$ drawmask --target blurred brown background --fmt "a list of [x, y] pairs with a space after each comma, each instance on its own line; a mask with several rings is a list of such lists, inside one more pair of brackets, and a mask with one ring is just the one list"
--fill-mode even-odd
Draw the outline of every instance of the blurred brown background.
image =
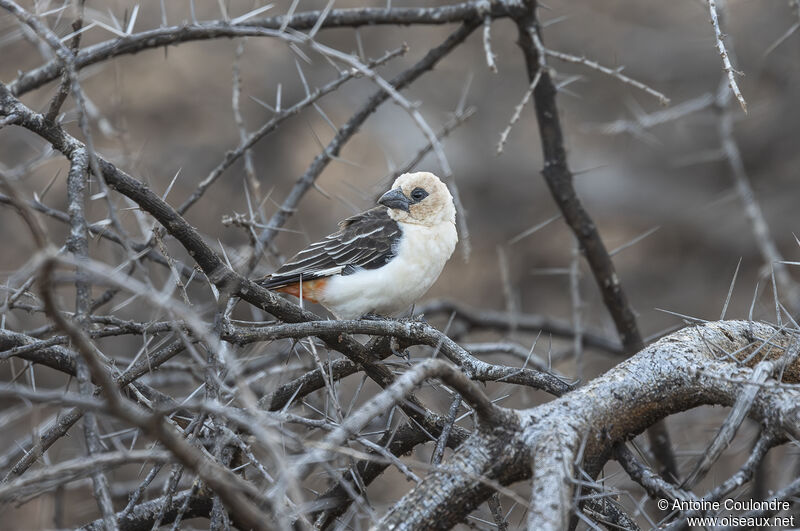
[[[718, 319], [738, 261], [743, 260], [727, 317], [746, 318], [759, 281], [753, 318], [776, 320], [769, 278], [725, 160], [704, 160], [719, 147], [717, 114], [710, 109], [648, 131], [647, 141], [630, 135], [604, 136], [591, 126], [662, 109], [654, 98], [615, 79], [579, 65], [549, 60], [564, 81], [577, 75], [559, 97], [570, 163], [580, 195], [610, 250], [657, 226], [659, 230], [614, 257], [621, 282], [637, 312], [643, 336], [653, 335], [682, 321], [658, 308], [705, 319]], [[472, 248], [468, 261], [458, 250], [428, 297], [447, 297], [471, 306], [505, 310], [497, 247], [505, 249], [517, 309], [569, 320], [572, 314], [567, 276], [549, 271], [568, 267], [573, 237], [561, 220], [510, 246], [508, 240], [558, 212], [539, 174], [542, 165], [537, 128], [530, 105], [512, 131], [502, 156], [495, 155], [497, 141], [528, 85], [512, 22], [501, 20], [491, 26], [491, 42], [499, 73], [487, 69], [480, 31], [406, 92], [435, 130], [448, 120], [468, 86], [464, 102], [478, 111], [443, 143], [466, 210]], [[98, 114], [93, 123], [97, 150], [161, 194], [177, 171], [181, 172], [167, 199], [177, 206], [239, 140], [231, 109], [232, 67], [237, 41], [222, 39], [148, 51], [86, 68], [81, 83]], [[745, 74], [738, 79], [750, 111], [746, 116], [736, 107], [735, 136], [753, 187], [778, 247], [787, 260], [800, 260], [800, 250], [793, 234], [799, 234], [800, 146], [800, 31], [765, 55], [772, 44], [798, 21], [788, 2], [761, 2], [730, 1], [724, 29], [736, 54], [734, 66]], [[625, 65], [624, 73], [668, 95], [673, 105], [717, 90], [722, 72], [705, 3], [694, 0], [667, 2], [550, 0], [540, 11], [547, 47], [592, 59], [611, 68]], [[406, 111], [388, 102], [368, 122], [316, 182], [325, 194], [311, 189], [275, 243], [285, 256], [332, 231], [339, 219], [371, 205], [392, 165], [401, 165], [427, 143]], [[247, 38], [242, 64], [242, 110], [248, 130], [255, 130], [272, 115], [256, 99], [273, 104], [280, 84], [284, 107], [305, 96], [296, 62], [313, 88], [334, 78], [337, 72], [317, 55], [307, 64], [276, 38]], [[268, 217], [335, 131], [313, 107], [293, 118], [254, 147], [254, 161]], [[242, 164], [237, 162], [186, 216], [209, 237], [233, 250], [248, 243], [243, 230], [223, 227], [221, 217], [247, 211]], [[409, 53], [379, 70], [386, 79], [413, 63], [454, 29], [449, 26], [363, 27], [357, 31], [370, 59], [407, 42]], [[44, 62], [39, 51], [6, 13], [0, 16], [0, 78], [5, 82]], [[10, 279], [30, 259], [31, 245], [15, 212], [0, 207], [0, 272]], [[42, 201], [65, 210], [65, 163], [58, 157], [30, 166], [22, 177], [27, 193], [40, 193], [59, 174]], [[376, 88], [363, 78], [324, 98], [319, 106], [336, 126], [342, 125]], [[41, 142], [8, 126], [0, 132], [0, 165], [11, 170], [42, 155]], [[616, 337], [585, 264], [581, 281], [586, 327]], [[687, 421], [694, 432], [677, 431], [676, 442], [687, 444], [697, 436], [713, 437], [707, 412], [697, 411], [669, 420], [672, 426]], [[110, 13], [122, 20], [136, 2], [89, 0], [87, 17], [110, 23]], [[354, 30], [322, 30], [319, 41], [348, 53], [358, 50]], [[158, 2], [143, 2], [134, 30], [162, 24]], [[189, 1], [165, 1], [168, 25], [190, 19]], [[618, 358], [589, 353], [584, 374], [588, 378], [619, 362]], [[23, 331], [37, 325], [37, 317], [17, 311], [5, 315], [5, 327]], [[23, 97], [31, 107], [44, 111], [56, 85], [52, 83]], [[34, 524], [25, 508], [14, 511], [14, 528], [49, 527], [49, 516]], [[199, 20], [221, 17], [217, 2], [195, 2]], [[84, 34], [83, 46], [114, 37], [96, 27]], [[232, 17], [254, 8], [252, 1], [226, 2]], [[297, 11], [324, 8], [326, 1], [300, 0]], [[141, 235], [132, 211], [124, 211], [123, 220], [132, 233]], [[53, 241], [63, 241], [66, 227], [52, 222]], [[279, 0], [267, 15], [285, 14], [290, 2]], [[430, 155], [417, 167], [438, 172], [436, 158]], [[74, 104], [67, 100], [69, 127], [76, 133]], [[69, 33], [67, 15], [54, 28], [60, 36]], [[774, 470], [774, 481], [779, 485], [792, 470]], [[279, 263], [262, 261], [258, 273], [268, 273]], [[96, 203], [91, 221], [103, 218], [104, 206]], [[576, 373], [568, 361], [557, 366], [567, 376]], [[359, 3], [337, 2], [335, 8], [358, 7]], [[6, 433], [2, 444], [15, 444]]]

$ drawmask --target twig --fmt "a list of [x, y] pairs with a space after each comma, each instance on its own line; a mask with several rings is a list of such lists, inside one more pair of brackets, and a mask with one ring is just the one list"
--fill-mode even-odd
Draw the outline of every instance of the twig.
[[[0, 0], [0, 6], [10, 12], [22, 23], [31, 28], [42, 41], [52, 48], [63, 66], [63, 70], [70, 82], [70, 88], [78, 108], [78, 120], [80, 128], [85, 140], [84, 148], [88, 157], [88, 164], [97, 179], [107, 205], [108, 216], [119, 235], [126, 235], [116, 213], [116, 209], [109, 196], [106, 185], [99, 167], [98, 158], [95, 152], [93, 139], [88, 121], [88, 115], [85, 96], [78, 80], [74, 54], [62, 44], [56, 35], [36, 17], [27, 12], [11, 0]], [[122, 244], [129, 256], [133, 256], [127, 244], [127, 238], [122, 238]]]
[[723, 65], [723, 69], [727, 77], [729, 86], [744, 112], [747, 113], [747, 107], [746, 102], [736, 82], [735, 75], [740, 73], [733, 68], [727, 51], [723, 42], [723, 35], [720, 28], [719, 18], [717, 12], [716, 0], [707, 0], [710, 14], [710, 20], [715, 36], [717, 49], [722, 59]]
[[68, 334], [86, 361], [94, 379], [101, 385], [111, 411], [128, 422], [138, 426], [163, 443], [182, 463], [196, 471], [201, 478], [217, 493], [245, 524], [255, 529], [264, 530], [271, 529], [260, 509], [244, 495], [257, 494], [249, 485], [241, 481], [233, 473], [207, 458], [194, 447], [188, 444], [158, 417], [153, 417], [137, 408], [124, 402], [115, 383], [103, 365], [94, 347], [79, 328], [62, 317], [55, 305], [51, 277], [55, 262], [51, 259], [42, 263], [41, 282], [43, 298], [49, 315], [64, 332]]
[[[172, 208], [140, 182], [125, 174], [101, 158], [100, 163], [106, 178], [118, 192], [122, 193], [138, 203], [142, 208], [152, 214], [190, 253], [212, 283], [225, 292], [230, 292], [262, 309], [273, 312], [287, 322], [318, 321], [319, 317], [281, 298], [237, 274], [207, 245], [199, 233], [192, 227]], [[0, 107], [10, 109], [23, 115], [23, 125], [50, 141], [55, 148], [67, 155], [81, 147], [81, 143], [66, 133], [58, 126], [44, 126], [42, 118], [12, 96], [5, 86], [0, 83]], [[361, 364], [368, 375], [381, 386], [391, 385], [395, 378], [387, 368], [374, 363], [373, 356], [360, 344], [342, 333], [322, 336], [329, 346], [346, 354], [351, 360]], [[423, 426], [436, 427], [439, 417], [431, 412], [411, 394], [402, 406], [404, 411]], [[203, 331], [202, 327], [194, 330], [206, 336], [213, 346], [215, 340]], [[528, 381], [526, 375], [522, 375], [523, 381]], [[534, 383], [539, 377], [534, 374]]]
[[483, 41], [484, 51], [488, 68], [494, 73], [497, 73], [498, 71], [495, 61], [495, 56], [491, 48], [491, 26], [492, 18], [488, 14], [484, 19], [483, 26]]
[[502, 153], [506, 142], [511, 130], [521, 116], [522, 110], [531, 98], [533, 93], [541, 78], [541, 68], [536, 73], [529, 85], [521, 100], [514, 109], [512, 116], [504, 130], [501, 133], [496, 149], [496, 154], [498, 155]]
[[432, 464], [439, 465], [442, 461], [449, 436], [461, 403], [461, 397], [458, 393], [454, 393], [447, 417], [447, 421], [438, 439], [437, 439], [435, 448], [431, 458]]
[[682, 501], [691, 500], [697, 500], [697, 497], [693, 495], [691, 491], [684, 490], [663, 479], [645, 464], [638, 460], [634, 454], [623, 444], [617, 444], [614, 448], [614, 457], [620, 464], [629, 476], [646, 490], [651, 497], [656, 498], [664, 498], [670, 500], [678, 500]]
[[[120, 512], [115, 515], [123, 529], [151, 529], [158, 514], [163, 510], [162, 523], [176, 521], [179, 515], [186, 519], [209, 516], [211, 509], [211, 497], [206, 493], [198, 493], [198, 481], [191, 488], [176, 494], [170, 498], [160, 497], [137, 505], [129, 512]], [[84, 526], [87, 531], [104, 531], [101, 519]]]
[[580, 244], [577, 238], [573, 238], [572, 253], [569, 270], [570, 288], [570, 297], [572, 309], [572, 322], [575, 332], [573, 343], [574, 358], [576, 369], [576, 377], [579, 381], [583, 379], [584, 360], [583, 357], [583, 303], [580, 288], [581, 271], [580, 270]]
[[751, 409], [762, 384], [772, 375], [780, 372], [781, 367], [786, 367], [794, 362], [800, 354], [800, 344], [796, 341], [787, 350], [782, 358], [776, 361], [763, 361], [757, 364], [750, 379], [751, 384], [744, 387], [723, 424], [695, 467], [682, 483], [682, 488], [691, 489], [702, 480], [733, 439]]
[[[379, 181], [387, 186], [393, 182], [396, 178], [405, 173], [412, 171], [433, 148], [433, 146], [429, 141], [425, 146], [418, 151], [412, 158], [384, 177]], [[437, 137], [440, 141], [445, 138], [456, 129], [472, 117], [476, 111], [476, 107], [469, 107], [460, 112], [456, 111], [453, 116], [436, 134]]]
[[[738, 471], [725, 481], [721, 483], [703, 497], [702, 501], [706, 503], [716, 501], [728, 496], [735, 490], [741, 487], [753, 477], [767, 453], [779, 440], [773, 431], [768, 429], [762, 431], [745, 463], [740, 467]], [[683, 512], [679, 518], [675, 519], [665, 530], [672, 531], [685, 528], [687, 518], [707, 515], [708, 511], [697, 510]]]
[[788, 298], [790, 307], [794, 313], [800, 312], [800, 284], [793, 281], [784, 262], [784, 258], [778, 249], [760, 205], [757, 200], [741, 156], [738, 144], [733, 133], [734, 118], [727, 104], [730, 93], [721, 82], [717, 98], [717, 103], [721, 108], [718, 126], [718, 132], [722, 151], [731, 169], [737, 193], [742, 202], [754, 236], [755, 241], [763, 260], [774, 272], [776, 280], [782, 294]]
[[668, 105], [670, 101], [664, 94], [644, 84], [621, 73], [622, 67], [615, 69], [609, 68], [589, 59], [549, 49], [545, 49], [546, 55], [553, 57], [559, 60], [582, 65], [601, 72], [638, 89], [658, 99], [661, 105]]
[[[117, 466], [126, 465], [132, 463], [163, 463], [168, 461], [171, 456], [168, 452], [149, 450], [136, 450], [128, 452], [108, 452], [87, 458], [78, 458], [62, 462], [54, 466], [43, 468], [25, 477], [0, 485], [0, 503], [23, 502], [31, 497], [40, 495], [42, 492], [81, 478], [101, 473], [101, 471]], [[104, 521], [108, 525], [108, 518]]]
[[[177, 208], [178, 213], [183, 214], [202, 197], [204, 193], [222, 174], [226, 170], [261, 139], [275, 130], [287, 119], [297, 114], [302, 110], [316, 102], [324, 96], [334, 91], [346, 82], [357, 77], [358, 72], [350, 69], [332, 81], [308, 94], [305, 98], [293, 105], [282, 110], [256, 131], [242, 139], [237, 147], [227, 153], [224, 158], [197, 187], [190, 197]], [[371, 67], [378, 66], [406, 52], [408, 48], [404, 46], [388, 53], [376, 60], [369, 63]]]
[[771, 45], [766, 49], [763, 55], [765, 57], [768, 55], [795, 33], [800, 27], [800, 0], [789, 0], [788, 3], [794, 14], [797, 21], [790, 26], [788, 30]]
[[[507, 331], [511, 329], [512, 325], [506, 312], [474, 308], [445, 299], [439, 299], [424, 303], [416, 308], [418, 314], [428, 317], [439, 315], [454, 315], [456, 321], [463, 323], [469, 331], [493, 330], [502, 331]], [[537, 314], [518, 313], [515, 318], [514, 325], [518, 331], [540, 332], [562, 338], [571, 339], [575, 337], [575, 330], [570, 323], [545, 317]], [[613, 355], [620, 355], [624, 354], [618, 342], [607, 338], [598, 333], [584, 330], [582, 336], [584, 346], [595, 348]]]
[[[265, 230], [259, 236], [259, 242], [266, 246], [272, 241], [278, 231], [295, 211], [300, 200], [311, 187], [327, 165], [333, 158], [338, 156], [345, 143], [353, 136], [368, 117], [383, 103], [389, 99], [389, 93], [382, 90], [372, 95], [367, 103], [358, 111], [339, 129], [334, 138], [314, 160], [304, 174], [298, 180], [278, 210], [270, 219]], [[402, 89], [434, 66], [437, 62], [451, 51], [459, 44], [477, 27], [477, 22], [463, 24], [440, 45], [432, 49], [416, 64], [392, 79], [389, 83], [395, 91]]]
[[[783, 507], [788, 507], [794, 502], [797, 495], [800, 490], [800, 478], [796, 478], [795, 480], [776, 492], [768, 499], [763, 501], [766, 502], [758, 509], [751, 510], [742, 514], [741, 517], [747, 519], [759, 519], [774, 515], [781, 511]], [[730, 526], [725, 528], [725, 531], [731, 531], [740, 528], [736, 527]], [[777, 502], [785, 502], [783, 503], [775, 503]]]
[[[240, 144], [244, 144], [247, 139], [247, 132], [245, 123], [242, 115], [240, 106], [241, 90], [241, 72], [240, 67], [241, 59], [243, 55], [246, 41], [243, 38], [237, 45], [233, 64], [232, 87], [232, 107], [234, 118], [239, 134]], [[257, 177], [251, 149], [244, 150], [244, 164], [247, 181], [256, 203], [260, 203], [260, 184]]]
[[[88, 229], [85, 217], [86, 183], [88, 179], [88, 155], [85, 150], [79, 149], [73, 152], [71, 165], [67, 180], [68, 211], [70, 216], [70, 236], [67, 241], [68, 250], [72, 252], [79, 264], [76, 268], [76, 305], [75, 320], [82, 329], [87, 329], [91, 287], [83, 264], [88, 260]], [[115, 519], [108, 480], [105, 474], [99, 471], [92, 475], [94, 493], [105, 522], [106, 529], [110, 531], [118, 529]], [[84, 415], [84, 433], [89, 457], [103, 453], [104, 449], [99, 437], [97, 419], [91, 411]], [[93, 391], [88, 368], [81, 358], [77, 359], [77, 375], [81, 394], [91, 396]]]
[[242, 340], [248, 342], [258, 340], [262, 341], [281, 338], [299, 338], [315, 335], [322, 337], [337, 333], [387, 335], [407, 341], [409, 345], [416, 344], [424, 344], [432, 347], [463, 369], [470, 378], [480, 381], [500, 381], [538, 388], [556, 395], [561, 395], [570, 389], [569, 385], [551, 374], [534, 370], [494, 365], [480, 360], [473, 356], [448, 337], [429, 325], [418, 322], [400, 322], [392, 320], [350, 320], [324, 321], [318, 320], [308, 322], [275, 325], [267, 327], [242, 330], [238, 336]]
[[[71, 80], [66, 70], [62, 75], [62, 79], [56, 93], [52, 99], [45, 117], [49, 121], [55, 120], [60, 110], [70, 91]], [[79, 49], [82, 32], [80, 31], [83, 25], [84, 5], [86, 0], [78, 0], [76, 18], [72, 24], [72, 28], [74, 33], [70, 45], [71, 52], [75, 55]]]
[[314, 463], [325, 461], [329, 452], [345, 443], [348, 438], [362, 430], [370, 420], [382, 411], [386, 411], [403, 400], [409, 392], [420, 385], [428, 378], [438, 378], [455, 389], [475, 410], [480, 419], [489, 426], [497, 426], [510, 420], [508, 414], [492, 403], [474, 383], [469, 381], [462, 372], [450, 363], [435, 359], [428, 359], [415, 366], [399, 378], [390, 386], [374, 397], [346, 420], [321, 442], [320, 448], [310, 452], [296, 463], [295, 473], [299, 477], [304, 477], [308, 474], [310, 466]]
[[[584, 208], [573, 187], [571, 172], [568, 167], [556, 98], [557, 91], [548, 72], [541, 70], [543, 47], [538, 35], [538, 22], [534, 13], [516, 19], [519, 36], [518, 43], [524, 54], [529, 78], [532, 82], [537, 75], [542, 75], [534, 91], [534, 102], [540, 133], [544, 162], [543, 176], [565, 219], [580, 243], [581, 248], [603, 297], [605, 305], [613, 319], [625, 351], [630, 355], [641, 350], [644, 346], [634, 313], [623, 290], [613, 263], [600, 236], [596, 225]], [[660, 422], [650, 427], [649, 436], [655, 452], [668, 477], [677, 477], [677, 467], [665, 425]]]
[[498, 530], [502, 531], [506, 531], [508, 528], [508, 523], [505, 517], [502, 513], [502, 507], [500, 501], [499, 494], [496, 493], [488, 499], [488, 504]]
[[641, 135], [644, 130], [675, 121], [713, 106], [715, 102], [715, 96], [709, 92], [697, 97], [663, 110], [648, 114], [636, 114], [633, 121], [629, 120], [617, 120], [609, 123], [587, 124], [581, 127], [585, 130], [598, 132], [607, 135], [613, 135], [625, 133], [630, 133], [637, 136]]
[[[75, 65], [78, 70], [105, 60], [127, 54], [137, 53], [146, 49], [154, 49], [191, 41], [258, 34], [257, 30], [269, 29], [283, 32], [288, 28], [299, 30], [312, 29], [320, 17], [321, 11], [310, 11], [291, 15], [247, 20], [242, 26], [216, 22], [188, 24], [159, 28], [119, 37], [84, 48], [75, 58]], [[502, 18], [510, 16], [512, 10], [503, 2], [470, 1], [446, 6], [418, 8], [374, 8], [334, 9], [327, 15], [320, 29], [342, 27], [355, 28], [365, 25], [405, 25], [414, 24], [439, 25], [476, 20], [479, 24], [487, 14], [494, 18]], [[44, 65], [21, 75], [9, 85], [13, 95], [19, 96], [57, 78], [61, 73], [61, 65], [58, 60], [53, 60]]]
[[[70, 220], [68, 214], [64, 212], [48, 206], [35, 199], [26, 201], [31, 208], [61, 222], [67, 223]], [[139, 255], [166, 267], [170, 267], [165, 259], [156, 252], [151, 250], [150, 246], [136, 242], [130, 242], [130, 247]], [[122, 246], [122, 238], [107, 226], [103, 224], [89, 224], [89, 230], [92, 235], [109, 240]], [[191, 269], [182, 264], [176, 264], [180, 269], [183, 275], [187, 277], [191, 274]], [[0, 204], [5, 204], [9, 205], [13, 204], [10, 197], [0, 193]]]

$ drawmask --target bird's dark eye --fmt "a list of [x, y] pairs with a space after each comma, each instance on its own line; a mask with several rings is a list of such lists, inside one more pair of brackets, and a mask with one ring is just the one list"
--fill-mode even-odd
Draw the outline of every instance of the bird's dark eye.
[[422, 200], [429, 195], [428, 192], [423, 189], [424, 188], [417, 187], [412, 191], [410, 196], [413, 201], [418, 202]]

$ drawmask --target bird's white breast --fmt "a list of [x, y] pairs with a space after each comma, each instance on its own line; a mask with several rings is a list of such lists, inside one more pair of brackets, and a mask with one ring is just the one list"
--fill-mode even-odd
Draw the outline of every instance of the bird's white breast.
[[327, 284], [319, 301], [339, 318], [347, 319], [357, 318], [367, 313], [386, 315], [407, 309], [429, 289], [439, 276], [445, 264], [452, 254], [458, 239], [453, 222], [446, 221], [433, 226], [426, 226], [401, 222], [402, 235], [396, 249], [396, 256], [384, 266], [369, 270], [363, 269], [349, 275], [332, 277]]

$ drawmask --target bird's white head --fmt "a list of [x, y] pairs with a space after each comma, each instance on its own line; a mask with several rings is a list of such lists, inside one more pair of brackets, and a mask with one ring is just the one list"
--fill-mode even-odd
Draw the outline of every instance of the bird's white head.
[[387, 206], [390, 217], [395, 221], [430, 226], [434, 226], [443, 222], [455, 223], [456, 212], [452, 197], [446, 185], [435, 175], [429, 172], [405, 173], [395, 180], [390, 190], [381, 196], [377, 203]]

